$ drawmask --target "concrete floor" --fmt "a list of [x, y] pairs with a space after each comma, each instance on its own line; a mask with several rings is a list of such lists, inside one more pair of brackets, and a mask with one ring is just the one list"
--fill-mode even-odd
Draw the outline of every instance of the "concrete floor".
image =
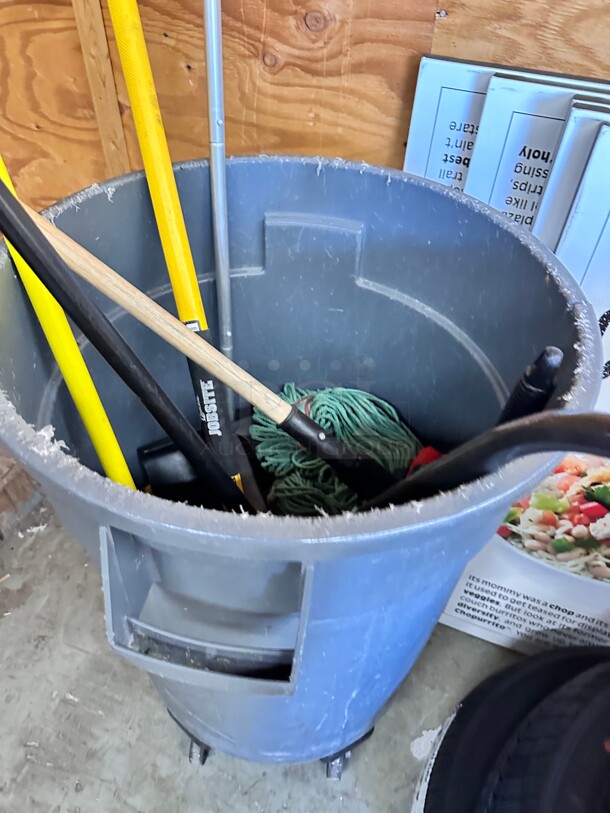
[[409, 678], [377, 726], [374, 737], [356, 751], [340, 783], [327, 782], [320, 763], [301, 766], [259, 766], [214, 753], [204, 768], [187, 763], [187, 740], [168, 715], [146, 677], [111, 652], [105, 638], [100, 579], [81, 548], [60, 525], [49, 506], [43, 503], [21, 525], [21, 529], [0, 544], [0, 811], [4, 813], [88, 813], [95, 810], [105, 813], [223, 813], [295, 811], [329, 813], [409, 813], [416, 782], [424, 763], [421, 734], [441, 725], [460, 698], [488, 674], [516, 659], [516, 655], [439, 625]]

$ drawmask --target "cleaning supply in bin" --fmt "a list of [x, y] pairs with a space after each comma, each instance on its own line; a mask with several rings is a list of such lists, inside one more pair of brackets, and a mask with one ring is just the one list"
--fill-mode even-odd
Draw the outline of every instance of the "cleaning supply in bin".
[[563, 353], [558, 347], [548, 346], [524, 372], [509, 395], [498, 421], [499, 425], [540, 411], [546, 407], [556, 387], [557, 379], [563, 359]]
[[540, 453], [563, 452], [569, 449], [576, 452], [610, 455], [610, 416], [602, 413], [580, 413], [572, 414], [549, 410], [493, 427], [454, 449], [436, 460], [422, 467], [415, 473], [364, 503], [362, 509], [381, 508], [393, 504], [400, 504], [414, 500], [422, 500], [456, 488], [495, 472], [519, 457]]
[[[370, 393], [357, 389], [337, 387], [320, 390], [303, 389], [290, 382], [282, 389], [281, 397], [354, 449], [374, 459], [397, 477], [403, 477], [423, 445], [401, 419], [397, 411], [387, 402]], [[335, 473], [325, 461], [315, 457], [259, 410], [255, 408], [249, 434], [255, 442], [256, 455], [264, 468], [276, 478], [267, 497], [271, 510], [282, 515], [314, 515], [322, 513], [337, 514], [353, 509], [358, 504], [358, 496]]]
[[[442, 457], [441, 453], [432, 446], [423, 446], [401, 419], [395, 409], [382, 400], [360, 390], [340, 388], [318, 391], [300, 389], [294, 384], [285, 385], [282, 396], [289, 402], [297, 405], [324, 427], [331, 429], [356, 448], [363, 448], [403, 481]], [[268, 494], [269, 506], [280, 515], [314, 515], [323, 511], [333, 515], [357, 507], [357, 498], [321, 461], [313, 459], [305, 450], [289, 438], [281, 436], [276, 427], [256, 409], [250, 433], [256, 444], [256, 453], [263, 467], [276, 478]], [[541, 411], [547, 404], [554, 390], [563, 355], [559, 348], [548, 346], [524, 372], [510, 394], [498, 423], [502, 424]], [[399, 486], [408, 494], [411, 480]], [[430, 470], [421, 475], [428, 479]], [[412, 488], [419, 488], [415, 479]], [[462, 476], [468, 477], [466, 467]]]
[[[108, 7], [131, 106], [150, 196], [179, 318], [192, 330], [212, 344], [212, 338], [201, 294], [175, 177], [138, 7], [136, 0], [109, 0]], [[189, 360], [188, 364], [198, 408], [202, 434], [208, 444], [216, 453], [224, 468], [237, 482], [241, 483], [236, 441], [231, 430], [232, 415], [227, 390], [216, 378]], [[167, 476], [171, 475], [174, 450], [169, 444], [165, 449], [155, 442], [151, 447], [156, 460], [156, 470], [163, 472], [163, 453], [167, 459]], [[143, 449], [144, 458], [149, 450]]]
[[269, 417], [285, 432], [317, 456], [328, 462], [340, 478], [356, 492], [362, 500], [370, 499], [395, 483], [398, 478], [371, 456], [356, 450], [323, 428], [303, 412], [289, 404], [278, 395], [187, 327], [138, 289], [32, 209], [21, 206], [72, 270], [174, 347], [208, 371]]
[[484, 433], [438, 460], [421, 466], [417, 472], [404, 480], [405, 472], [393, 473], [372, 455], [353, 447], [343, 439], [333, 435], [299, 408], [290, 404], [191, 331], [156, 303], [46, 220], [28, 207], [23, 207], [76, 273], [183, 353], [216, 376], [269, 418], [277, 428], [289, 435], [313, 455], [327, 462], [342, 481], [358, 495], [357, 509], [361, 510], [418, 500], [449, 490], [490, 473], [519, 456], [541, 452], [573, 450], [596, 451], [610, 444], [610, 420], [600, 415], [566, 415], [549, 412], [508, 423]]
[[18, 202], [4, 183], [0, 181], [0, 229], [79, 328], [115, 371], [138, 397], [150, 413], [190, 461], [208, 488], [208, 506], [250, 510], [250, 505], [240, 490], [218, 462], [215, 456], [186, 418], [175, 405], [102, 311], [89, 299], [70, 271], [69, 267], [29, 217], [24, 206]]
[[[66, 385], [104, 471], [110, 479], [135, 490], [136, 486], [120, 445], [66, 316], [61, 307], [11, 244], [7, 242], [7, 247]], [[0, 179], [15, 196], [15, 190], [3, 159], [0, 155]]]

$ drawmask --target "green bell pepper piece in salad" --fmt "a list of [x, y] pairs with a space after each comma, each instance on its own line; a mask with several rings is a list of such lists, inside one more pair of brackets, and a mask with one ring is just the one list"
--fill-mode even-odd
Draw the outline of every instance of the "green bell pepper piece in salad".
[[504, 520], [504, 524], [514, 524], [519, 518], [523, 514], [523, 509], [517, 506], [510, 508]]
[[542, 492], [533, 492], [530, 503], [531, 507], [540, 510], [549, 510], [558, 515], [562, 514], [568, 511], [570, 503], [566, 497], [557, 497], [553, 494]]
[[594, 550], [600, 546], [600, 541], [592, 537], [588, 537], [583, 539], [576, 539], [575, 544], [576, 546], [586, 550]]
[[560, 537], [552, 540], [551, 545], [556, 553], [563, 553], [573, 551], [575, 546], [574, 543], [564, 537]]

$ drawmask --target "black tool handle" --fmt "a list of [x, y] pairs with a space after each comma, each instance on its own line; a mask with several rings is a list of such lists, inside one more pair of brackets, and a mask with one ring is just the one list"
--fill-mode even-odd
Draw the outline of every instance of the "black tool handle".
[[557, 376], [563, 360], [563, 353], [558, 347], [548, 346], [524, 372], [511, 393], [501, 413], [497, 424], [501, 424], [542, 411], [548, 403], [555, 389]]
[[252, 510], [249, 503], [186, 418], [175, 405], [106, 316], [85, 293], [72, 272], [5, 185], [0, 180], [0, 229], [78, 327], [127, 385], [139, 398], [150, 413], [191, 462], [209, 490], [210, 497], [216, 501], [217, 507]]
[[[214, 452], [228, 474], [232, 476], [239, 474], [238, 443], [233, 428], [233, 417], [230, 413], [227, 387], [214, 376], [209, 373], [190, 359], [188, 359], [189, 371], [197, 402], [202, 436], [208, 445]], [[194, 333], [212, 345], [213, 339], [209, 329], [199, 331], [198, 325], [186, 324]]]
[[330, 465], [340, 479], [362, 499], [369, 499], [397, 482], [397, 478], [375, 460], [350, 448], [340, 440], [325, 431], [315, 422], [297, 408], [293, 407], [288, 417], [278, 426], [300, 443], [314, 455], [322, 459]]
[[483, 433], [434, 462], [419, 469], [417, 473], [395, 485], [368, 502], [364, 508], [380, 507], [428, 498], [442, 492], [450, 491], [472, 481], [495, 472], [503, 466], [520, 457], [538, 453], [563, 452], [572, 451], [610, 457], [610, 415], [598, 413], [569, 414], [558, 411], [547, 411], [498, 426]]

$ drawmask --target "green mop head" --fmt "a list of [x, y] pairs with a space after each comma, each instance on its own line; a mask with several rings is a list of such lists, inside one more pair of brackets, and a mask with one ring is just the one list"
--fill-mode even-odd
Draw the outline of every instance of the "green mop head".
[[[286, 385], [280, 395], [288, 403], [295, 404], [322, 427], [343, 441], [356, 451], [369, 455], [393, 473], [405, 472], [422, 447], [418, 439], [402, 421], [394, 408], [382, 399], [361, 390], [337, 387], [318, 391], [302, 389], [291, 383]], [[358, 503], [355, 493], [340, 481], [329, 465], [309, 453], [270, 419], [255, 408], [249, 434], [255, 442], [257, 457], [263, 468], [274, 476], [275, 480], [268, 497], [269, 506], [274, 513], [285, 515], [310, 516], [324, 514], [335, 515], [355, 508]]]

